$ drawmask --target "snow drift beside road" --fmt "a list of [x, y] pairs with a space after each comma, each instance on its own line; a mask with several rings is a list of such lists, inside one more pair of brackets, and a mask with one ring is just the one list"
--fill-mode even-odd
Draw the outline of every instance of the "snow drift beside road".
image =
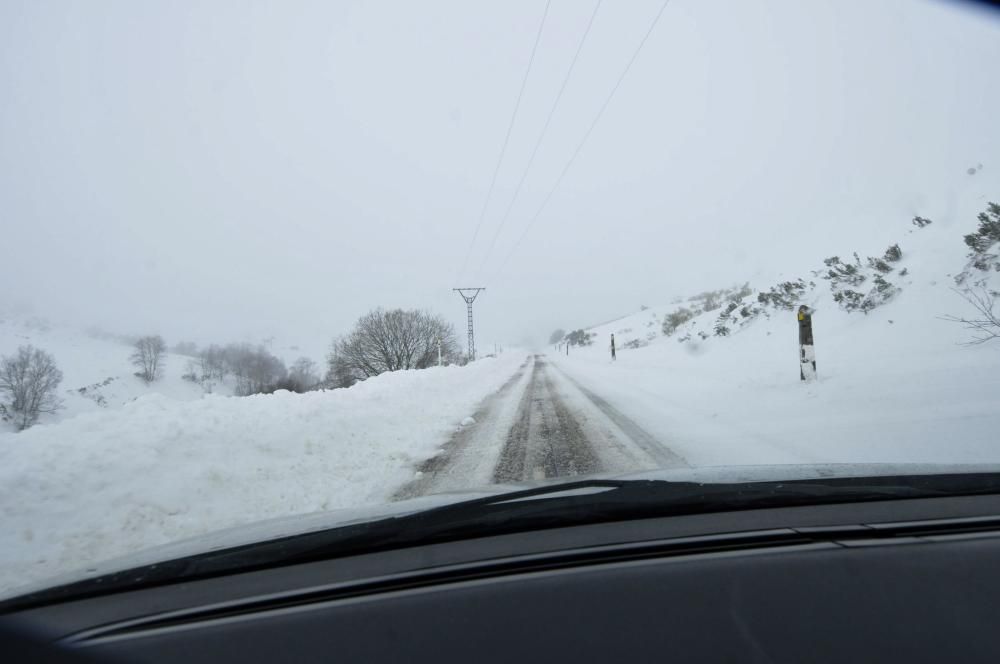
[[479, 401], [498, 389], [525, 359], [513, 351], [495, 359], [484, 359], [467, 366], [387, 373], [349, 388], [298, 395], [285, 392], [241, 398], [210, 395], [186, 403], [152, 393], [115, 410], [87, 413], [54, 425], [39, 425], [19, 434], [0, 434], [0, 591], [144, 548], [263, 519], [389, 501], [393, 490], [413, 477], [415, 464], [432, 456]]

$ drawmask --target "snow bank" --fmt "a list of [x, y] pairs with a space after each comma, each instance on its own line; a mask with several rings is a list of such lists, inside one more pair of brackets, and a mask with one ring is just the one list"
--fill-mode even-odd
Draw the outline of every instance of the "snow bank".
[[468, 366], [388, 373], [347, 389], [297, 395], [285, 392], [241, 398], [207, 395], [200, 400], [183, 402], [156, 394], [140, 397], [120, 409], [86, 413], [58, 424], [39, 425], [19, 434], [0, 434], [0, 590], [152, 546], [263, 519], [388, 501], [394, 490], [413, 477], [414, 465], [434, 455], [466, 415], [513, 374], [525, 357], [508, 352], [497, 359], [483, 359]]

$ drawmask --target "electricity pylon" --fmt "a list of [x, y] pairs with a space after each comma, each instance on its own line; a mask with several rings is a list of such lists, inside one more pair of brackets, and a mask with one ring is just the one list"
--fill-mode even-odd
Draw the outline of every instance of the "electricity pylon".
[[452, 290], [459, 293], [467, 305], [468, 335], [468, 356], [470, 362], [475, 360], [475, 349], [473, 317], [472, 305], [479, 293], [485, 290], [485, 287], [468, 287], [466, 288], [455, 288]]

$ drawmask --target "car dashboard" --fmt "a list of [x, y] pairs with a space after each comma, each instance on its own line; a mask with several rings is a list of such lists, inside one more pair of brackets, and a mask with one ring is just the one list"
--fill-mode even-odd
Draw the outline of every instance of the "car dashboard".
[[1000, 631], [995, 628], [1000, 582], [1000, 497], [987, 495], [776, 508], [620, 521], [466, 539], [178, 582], [5, 610], [0, 625], [61, 661], [182, 662], [458, 661], [495, 662], [555, 660], [612, 661], [996, 661], [1000, 653]]

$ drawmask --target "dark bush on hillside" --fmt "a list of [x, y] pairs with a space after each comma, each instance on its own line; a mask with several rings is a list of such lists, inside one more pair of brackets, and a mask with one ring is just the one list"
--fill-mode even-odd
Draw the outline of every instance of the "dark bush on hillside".
[[592, 337], [597, 335], [594, 333], [589, 333], [582, 329], [578, 329], [567, 334], [565, 338], [570, 345], [577, 346], [590, 346], [593, 342]]
[[883, 260], [890, 263], [894, 262], [898, 262], [902, 257], [902, 252], [898, 244], [892, 244], [886, 251], [883, 257]]
[[986, 211], [978, 215], [979, 226], [976, 232], [966, 235], [963, 241], [976, 253], [981, 253], [989, 250], [993, 244], [1000, 242], [1000, 205], [990, 202]]
[[671, 336], [678, 328], [691, 320], [697, 315], [695, 311], [685, 307], [681, 307], [673, 312], [667, 314], [664, 318], [662, 329], [664, 336]]
[[807, 286], [803, 280], [800, 279], [795, 281], [788, 281], [777, 284], [767, 291], [761, 291], [758, 295], [758, 302], [766, 306], [770, 306], [779, 309], [790, 310], [794, 309], [798, 305], [803, 294], [806, 290]]

